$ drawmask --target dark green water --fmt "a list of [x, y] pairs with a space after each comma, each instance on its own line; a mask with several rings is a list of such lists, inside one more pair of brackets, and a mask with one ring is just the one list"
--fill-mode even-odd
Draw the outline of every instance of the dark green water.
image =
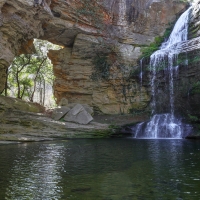
[[71, 200], [143, 200], [147, 199], [164, 200], [183, 200], [200, 200], [200, 141], [174, 140], [141, 140], [123, 139], [93, 140], [85, 139], [83, 140], [75, 140], [39, 143], [32, 143], [5, 145], [0, 145], [0, 199], [23, 200], [58, 200], [56, 199]]

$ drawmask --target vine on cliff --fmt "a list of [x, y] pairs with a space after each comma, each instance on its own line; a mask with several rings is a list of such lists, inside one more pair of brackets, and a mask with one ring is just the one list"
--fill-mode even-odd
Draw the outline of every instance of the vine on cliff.
[[108, 55], [104, 54], [98, 54], [98, 52], [94, 58], [93, 57], [93, 62], [94, 66], [93, 71], [91, 75], [91, 79], [94, 81], [103, 80], [108, 80], [108, 79], [110, 75], [110, 69], [111, 65], [108, 60]]
[[112, 16], [109, 16], [103, 5], [104, 0], [75, 0], [76, 3], [75, 10], [77, 22], [80, 24], [82, 23], [86, 26], [90, 26], [95, 27], [97, 38], [99, 44], [94, 44], [94, 51], [96, 55], [92, 59], [93, 69], [92, 73], [90, 77], [93, 81], [105, 82], [112, 86], [119, 98], [123, 99], [124, 104], [127, 104], [128, 94], [132, 93], [134, 96], [136, 88], [130, 80], [134, 77], [138, 76], [139, 72], [137, 67], [124, 59], [120, 52], [121, 44], [117, 41], [117, 37], [113, 38], [113, 31], [110, 25], [111, 23]]
[[76, 19], [78, 23], [83, 22], [87, 24], [87, 25], [94, 26], [97, 28], [97, 33], [100, 37], [97, 38], [99, 43], [97, 48], [95, 46], [96, 55], [92, 60], [93, 66], [94, 64], [93, 72], [91, 75], [91, 79], [94, 81], [104, 80], [108, 80], [110, 73], [111, 62], [109, 61], [108, 54], [113, 51], [111, 50], [114, 45], [110, 45], [111, 35], [110, 37], [108, 27], [109, 21], [109, 17], [103, 5], [105, 1], [101, 0], [75, 0], [76, 9], [75, 7]]

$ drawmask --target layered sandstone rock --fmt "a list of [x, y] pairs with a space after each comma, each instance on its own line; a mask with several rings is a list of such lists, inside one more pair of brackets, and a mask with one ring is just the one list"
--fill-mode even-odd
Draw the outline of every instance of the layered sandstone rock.
[[[143, 110], [148, 106], [150, 99], [147, 88], [141, 86], [138, 80], [139, 73], [135, 76], [130, 78], [132, 71], [138, 71], [138, 59], [141, 54], [141, 46], [149, 45], [154, 40], [155, 36], [162, 35], [169, 23], [176, 19], [176, 14], [182, 12], [186, 5], [171, 1], [138, 1], [134, 0], [130, 1], [119, 0], [107, 1], [100, 1], [101, 7], [94, 9], [102, 14], [102, 16], [93, 16], [99, 19], [94, 21], [89, 14], [85, 19], [80, 11], [82, 7], [87, 15], [87, 7], [81, 6], [73, 1], [67, 1], [67, 8], [61, 7], [52, 3], [52, 8], [59, 16], [57, 21], [61, 22], [61, 19], [70, 19], [74, 24], [68, 30], [64, 29], [58, 41], [63, 44], [61, 41], [65, 35], [65, 45], [69, 46], [59, 51], [50, 51], [49, 56], [54, 65], [54, 71], [56, 78], [54, 85], [55, 94], [58, 104], [63, 97], [67, 98], [70, 103], [86, 103], [100, 111], [107, 114], [112, 114], [127, 113], [131, 110]], [[120, 61], [120, 65], [125, 67], [118, 68], [114, 65], [110, 70], [110, 75], [108, 80], [94, 81], [91, 78], [94, 68], [93, 60], [97, 54], [98, 48], [100, 45], [108, 47], [104, 47], [108, 57], [115, 53], [115, 57], [113, 63]], [[75, 27], [82, 32], [77, 34], [72, 27]], [[69, 34], [68, 31], [72, 34], [71, 40], [66, 39]], [[64, 12], [64, 9], [74, 11], [69, 13]], [[47, 25], [47, 31], [51, 28]], [[89, 5], [88, 9], [92, 9]], [[107, 50], [110, 48], [110, 52]]]
[[42, 24], [48, 20], [52, 17], [52, 13], [48, 7], [37, 8], [33, 6], [33, 0], [1, 0], [0, 5], [0, 93], [4, 89], [6, 77], [6, 71], [8, 67], [11, 63], [15, 56], [24, 53], [28, 53], [32, 52], [32, 44], [33, 38], [38, 38], [45, 33], [43, 31]]
[[[49, 55], [54, 65], [54, 71], [56, 78], [54, 86], [55, 93], [58, 103], [63, 97], [67, 98], [70, 103], [74, 103], [88, 104], [105, 113], [127, 113], [131, 109], [144, 109], [150, 100], [146, 88], [140, 88], [140, 84], [135, 77], [130, 80], [128, 78], [134, 66], [137, 66], [137, 60], [141, 53], [139, 47], [147, 45], [154, 41], [155, 36], [162, 35], [169, 23], [174, 21], [177, 15], [185, 9], [185, 4], [179, 1], [169, 0], [102, 0], [96, 1], [90, 0], [57, 0], [45, 1], [41, 6], [34, 7], [34, 0], [1, 0], [0, 6], [0, 92], [4, 89], [7, 68], [13, 60], [14, 56], [32, 51], [32, 38], [38, 38], [48, 40], [56, 44], [62, 45], [64, 48], [58, 52], [50, 51]], [[112, 50], [106, 54], [109, 56], [115, 55], [124, 67], [125, 68], [117, 68], [114, 65], [111, 69], [111, 75], [108, 80], [104, 81], [96, 82], [90, 79], [94, 66], [92, 61], [96, 54], [95, 52], [101, 44], [105, 44], [106, 48]]]
[[65, 48], [59, 51], [50, 51], [49, 56], [53, 63], [54, 67], [54, 73], [57, 77], [54, 84], [55, 95], [59, 101], [64, 97], [68, 99], [69, 103], [75, 103], [88, 104], [104, 113], [109, 114], [128, 113], [130, 108], [138, 109], [142, 109], [146, 106], [149, 101], [149, 97], [145, 88], [140, 88], [140, 84], [135, 80], [127, 81], [129, 80], [122, 80], [127, 78], [125, 73], [124, 77], [120, 70], [116, 69], [112, 72], [112, 76], [109, 80], [105, 81], [93, 81], [90, 77], [93, 71], [93, 66], [92, 59], [95, 55], [95, 45], [98, 45], [97, 37], [79, 34], [75, 40], [73, 48]]
[[189, 31], [189, 39], [192, 39], [200, 36], [200, 22], [199, 24], [200, 18], [200, 1], [198, 0], [199, 1], [195, 1], [194, 5], [193, 3], [193, 8], [192, 12], [190, 16]]

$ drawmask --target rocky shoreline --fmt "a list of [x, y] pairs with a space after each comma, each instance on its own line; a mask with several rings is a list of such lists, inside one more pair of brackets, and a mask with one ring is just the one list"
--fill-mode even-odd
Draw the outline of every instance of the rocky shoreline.
[[39, 104], [30, 103], [17, 99], [9, 97], [0, 96], [0, 124], [1, 122], [0, 131], [0, 141], [4, 143], [6, 141], [9, 143], [14, 141], [17, 142], [48, 141], [59, 139], [86, 138], [101, 138], [120, 137], [119, 128], [126, 124], [135, 123], [143, 120], [147, 117], [145, 116], [121, 115], [93, 115], [94, 120], [87, 124], [80, 124], [71, 122], [67, 122], [63, 120], [57, 121], [51, 118], [51, 114], [48, 112], [44, 112], [44, 108], [38, 105]]
[[[93, 120], [87, 124], [80, 124], [72, 122], [67, 122], [62, 119], [58, 121], [52, 119], [52, 113], [44, 112], [44, 108], [37, 104], [31, 103], [26, 102], [21, 100], [9, 97], [0, 96], [0, 144], [7, 144], [19, 142], [31, 142], [48, 141], [66, 139], [74, 139], [91, 138], [89, 139], [100, 138], [125, 137], [132, 135], [129, 129], [129, 126], [144, 121], [148, 120], [148, 114], [134, 115], [129, 114], [123, 115], [93, 115]], [[193, 135], [186, 137], [186, 139], [200, 139], [200, 137]]]

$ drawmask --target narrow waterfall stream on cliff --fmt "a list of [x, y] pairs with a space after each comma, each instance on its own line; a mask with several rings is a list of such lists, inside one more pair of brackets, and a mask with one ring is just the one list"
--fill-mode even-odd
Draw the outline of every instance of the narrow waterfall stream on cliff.
[[[190, 126], [182, 123], [180, 119], [176, 118], [174, 112], [174, 77], [177, 72], [177, 62], [178, 54], [180, 53], [181, 49], [180, 45], [187, 41], [188, 31], [188, 26], [189, 16], [191, 11], [191, 7], [183, 13], [177, 21], [169, 38], [166, 42], [163, 42], [159, 50], [152, 54], [150, 58], [150, 80], [152, 99], [151, 105], [152, 111], [153, 116], [149, 122], [143, 122], [137, 125], [136, 129], [135, 138], [181, 138], [187, 133]], [[159, 70], [164, 70], [165, 75], [168, 79], [169, 91], [169, 113], [160, 114], [157, 108], [157, 100], [156, 96], [159, 95], [157, 89], [156, 81], [158, 74]]]

